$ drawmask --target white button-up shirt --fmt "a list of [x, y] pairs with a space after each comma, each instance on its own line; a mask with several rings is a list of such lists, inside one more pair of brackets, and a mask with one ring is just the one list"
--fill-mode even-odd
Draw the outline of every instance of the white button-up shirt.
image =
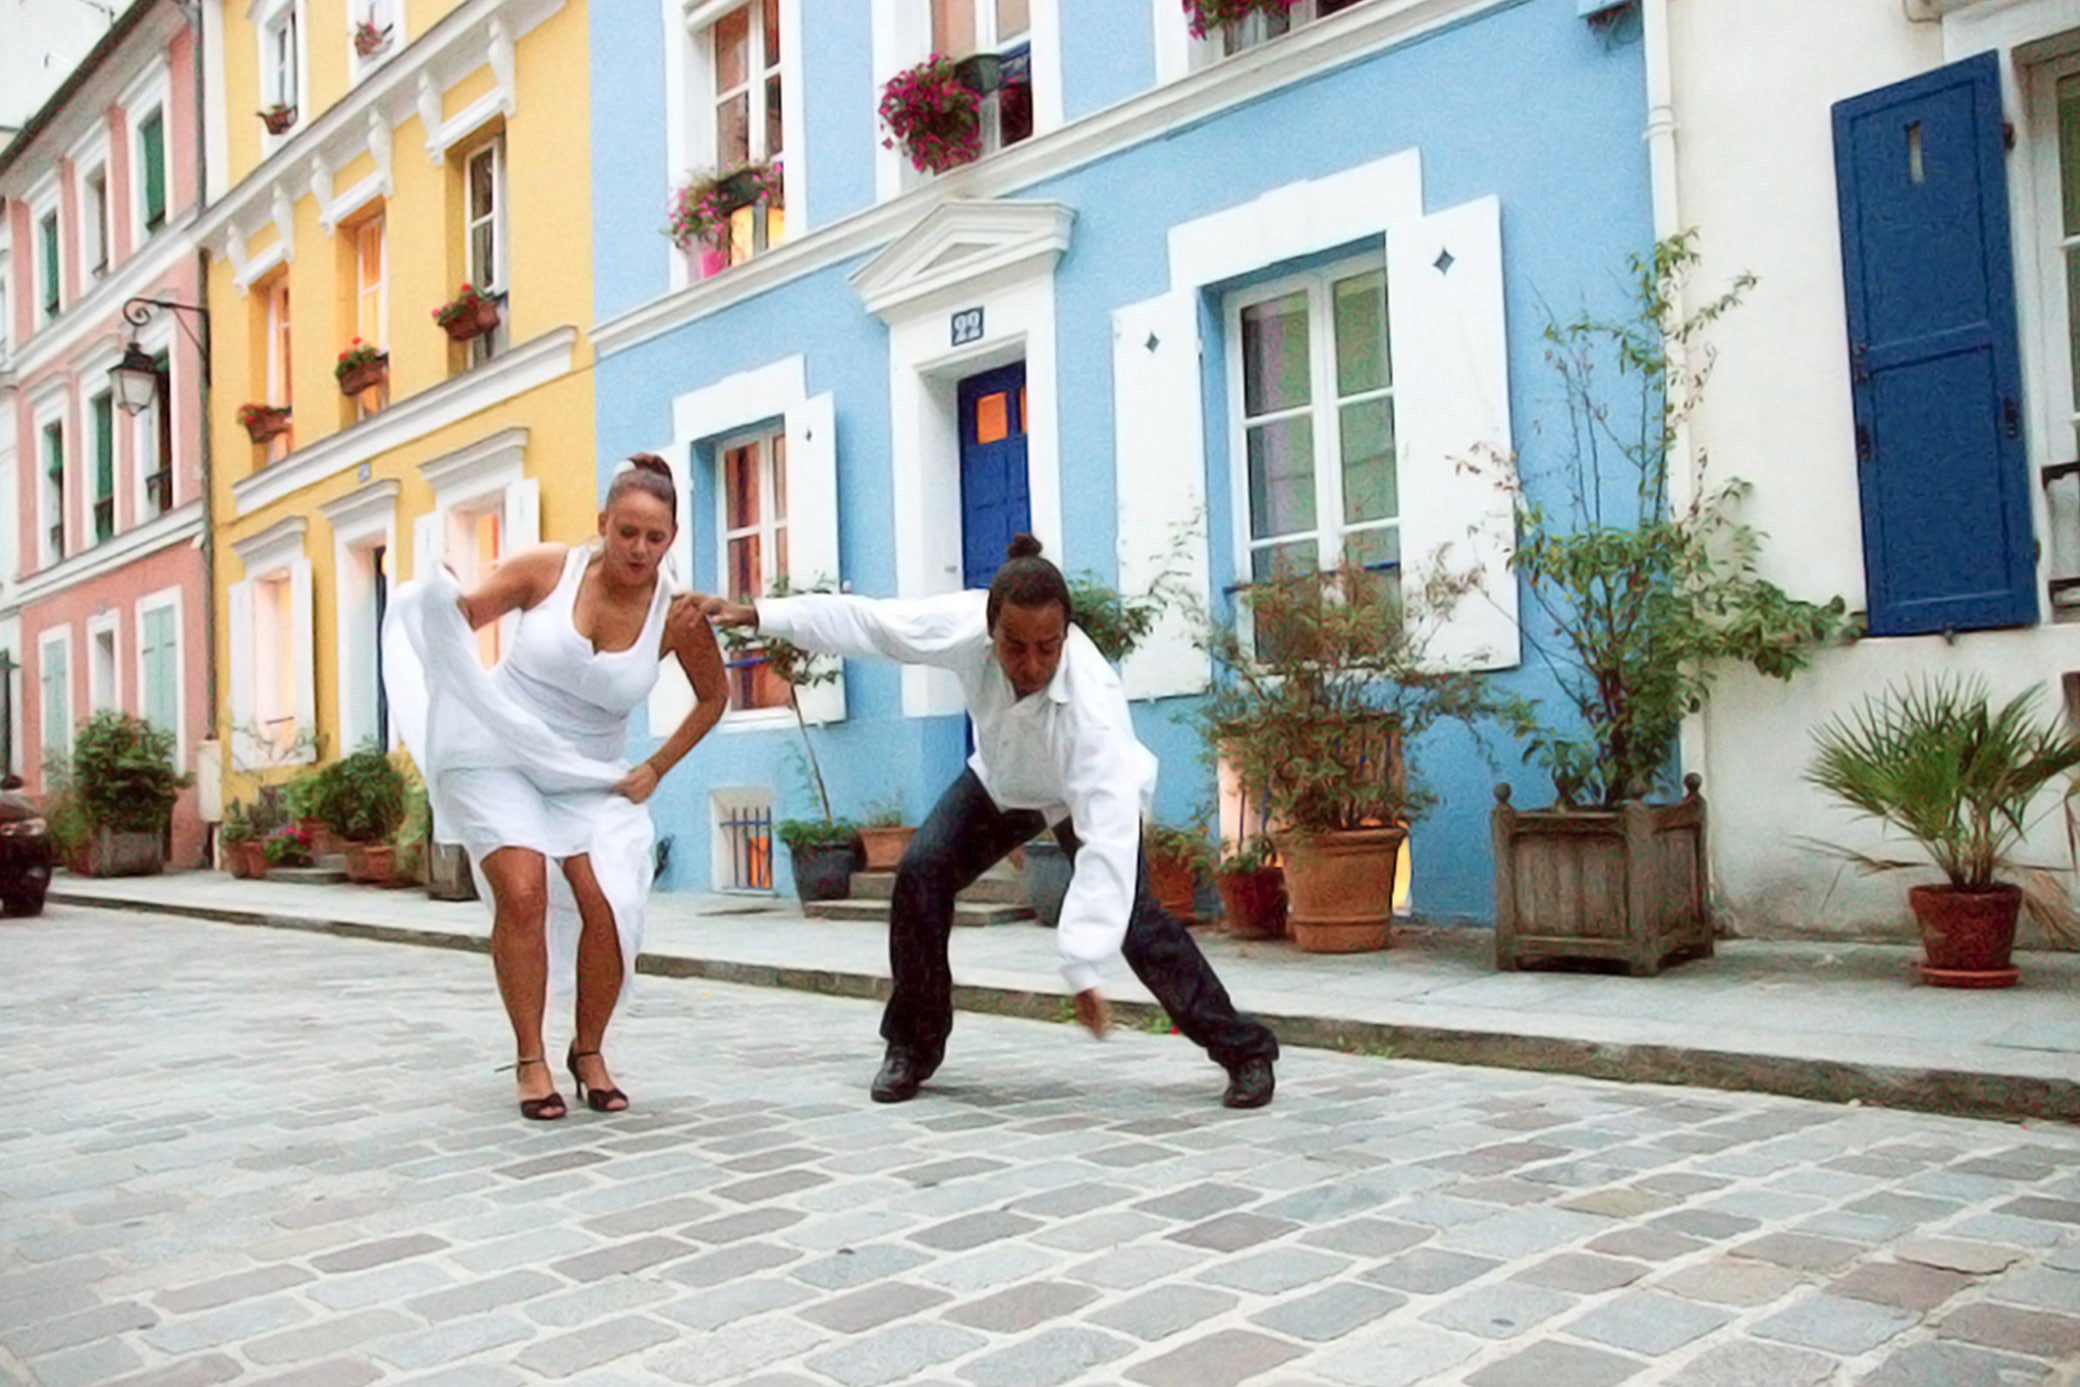
[[1125, 936], [1138, 878], [1141, 820], [1151, 802], [1158, 761], [1134, 736], [1121, 679], [1082, 631], [1071, 626], [1055, 676], [1043, 692], [1020, 700], [996, 659], [986, 620], [986, 592], [967, 591], [921, 600], [884, 600], [824, 595], [758, 601], [759, 629], [811, 651], [854, 658], [876, 657], [943, 668], [957, 675], [975, 728], [975, 750], [968, 763], [996, 804], [1004, 810], [1040, 810], [1052, 822], [1068, 817], [1080, 842], [1057, 933], [1065, 980], [1074, 992], [1098, 985], [1098, 965], [1118, 953]]

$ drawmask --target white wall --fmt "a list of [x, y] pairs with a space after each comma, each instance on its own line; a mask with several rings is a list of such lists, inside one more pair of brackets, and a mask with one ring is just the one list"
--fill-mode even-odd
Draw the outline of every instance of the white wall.
[[[0, 127], [20, 127], [44, 103], [110, 25], [109, 15], [97, 5], [77, 0], [0, 0]], [[126, 7], [129, 0], [105, 0], [114, 10]]]
[[[1792, 594], [1820, 601], [1837, 594], [1861, 609], [1864, 585], [1831, 125], [1833, 103], [1944, 64], [1944, 27], [1908, 21], [1899, 3], [1815, 3], [1811, 0], [1673, 0], [1681, 223], [1700, 230], [1706, 294], [1743, 269], [1759, 278], [1745, 305], [1711, 333], [1720, 358], [1693, 432], [1716, 477], [1741, 476], [1757, 484], [1745, 517], [1767, 534], [1764, 566]], [[1903, 890], [1913, 877], [1861, 878], [1798, 846], [1801, 836], [1868, 847], [1879, 841], [1802, 781], [1814, 727], [1890, 680], [1937, 670], [1978, 674], [2003, 697], [2034, 683], [2046, 684], [2046, 708], [2058, 708], [2060, 675], [2080, 668], [2080, 625], [2045, 625], [2018, 631], [1875, 641], [1821, 654], [1812, 671], [1788, 685], [1740, 672], [1723, 680], [1704, 720], [1704, 790], [1711, 807], [1715, 880], [1727, 921], [1743, 934], [1910, 934]], [[2032, 846], [2038, 861], [2067, 860], [2061, 827], [2048, 821]], [[2032, 164], [2026, 142], [2008, 160], [2011, 180], [2025, 179]], [[2022, 330], [2026, 382], [2035, 380], [2028, 318]], [[2030, 439], [2032, 479], [2053, 444]]]

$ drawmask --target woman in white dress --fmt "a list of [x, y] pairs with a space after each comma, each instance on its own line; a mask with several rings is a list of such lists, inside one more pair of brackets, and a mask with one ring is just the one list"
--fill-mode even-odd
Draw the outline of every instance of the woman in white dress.
[[[633, 974], [651, 878], [654, 831], [646, 804], [661, 778], [716, 724], [727, 703], [727, 684], [720, 649], [704, 621], [666, 622], [672, 597], [660, 566], [676, 535], [677, 498], [667, 464], [644, 453], [616, 472], [598, 519], [598, 546], [542, 545], [497, 564], [477, 589], [465, 593], [445, 568], [399, 587], [390, 606], [384, 632], [385, 676], [393, 722], [426, 777], [437, 841], [462, 844], [493, 907], [492, 952], [498, 987], [515, 1036], [519, 1110], [529, 1120], [560, 1119], [567, 1110], [543, 1050], [545, 987], [576, 992], [575, 1038], [565, 1059], [579, 1093], [596, 1112], [628, 1107], [601, 1054], [607, 1025]], [[646, 700], [665, 658], [677, 658], [695, 690], [697, 705], [654, 753], [633, 766], [624, 757], [628, 713]], [[511, 647], [489, 672], [478, 662], [475, 630], [515, 611], [521, 613]]]

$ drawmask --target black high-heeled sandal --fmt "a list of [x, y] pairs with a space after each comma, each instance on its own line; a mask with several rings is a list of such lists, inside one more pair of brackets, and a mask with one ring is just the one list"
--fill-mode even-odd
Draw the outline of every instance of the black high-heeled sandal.
[[[574, 1041], [567, 1054], [567, 1066], [577, 1088], [578, 1095], [594, 1112], [609, 1113], [625, 1111], [631, 1103], [628, 1095], [617, 1087], [602, 1089], [589, 1087], [579, 1074], [576, 1062], [578, 1058], [599, 1057], [600, 1051], [577, 1052]], [[618, 1099], [620, 1107], [611, 1106]]]
[[[567, 1115], [568, 1109], [564, 1099], [560, 1093], [553, 1091], [540, 1098], [519, 1100], [518, 1107], [523, 1118], [532, 1121], [547, 1121], [561, 1119]], [[537, 1064], [547, 1067], [545, 1057], [538, 1056], [530, 1058], [522, 1058], [511, 1065], [502, 1067], [499, 1072], [516, 1071], [528, 1065]]]

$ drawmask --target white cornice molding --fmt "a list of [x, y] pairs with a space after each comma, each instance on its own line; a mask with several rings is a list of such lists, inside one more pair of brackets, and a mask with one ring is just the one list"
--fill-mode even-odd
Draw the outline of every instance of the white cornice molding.
[[529, 434], [527, 427], [514, 425], [419, 465], [421, 476], [436, 494], [436, 506], [442, 505], [445, 497], [458, 494], [472, 494], [493, 483], [503, 485], [512, 472], [522, 467]]
[[237, 482], [233, 488], [235, 514], [241, 518], [307, 487], [476, 413], [516, 397], [569, 373], [573, 369], [578, 332], [574, 327], [564, 325], [446, 382], [401, 400], [360, 423], [330, 435]]
[[401, 492], [401, 482], [395, 478], [382, 478], [371, 482], [344, 496], [322, 504], [319, 510], [334, 533], [358, 534], [381, 528], [395, 517], [397, 499]]
[[[369, 130], [371, 115], [390, 130], [417, 114], [426, 125], [430, 142], [443, 135], [449, 145], [476, 127], [461, 124], [474, 111], [477, 124], [499, 112], [512, 114], [515, 106], [515, 44], [564, 7], [565, 0], [466, 0], [422, 36], [376, 70], [327, 111], [303, 124], [255, 167], [206, 214], [197, 237], [213, 244], [227, 231], [249, 238], [268, 217], [276, 189], [290, 196], [314, 160], [336, 173], [364, 151], [374, 152]], [[485, 65], [491, 67], [496, 84], [492, 95], [444, 122], [440, 114], [440, 95]], [[390, 152], [386, 138], [376, 159], [387, 183]]]
[[105, 576], [133, 562], [182, 542], [199, 542], [202, 535], [202, 503], [199, 497], [185, 504], [36, 573], [25, 575], [15, 591], [21, 604], [30, 604]]
[[867, 309], [885, 322], [916, 316], [955, 291], [963, 292], [990, 276], [1049, 273], [1069, 246], [1076, 211], [1063, 203], [955, 200], [942, 203], [849, 277]]
[[300, 513], [284, 517], [252, 535], [232, 541], [232, 547], [247, 574], [272, 571], [305, 556], [305, 541], [308, 529], [308, 518]]
[[665, 294], [595, 325], [590, 335], [597, 358], [605, 358], [882, 246], [943, 202], [997, 200], [1249, 103], [1305, 79], [1314, 78], [1492, 10], [1512, 8], [1528, 0], [1376, 0], [1258, 46], [922, 184], [915, 189], [800, 236], [725, 272]]

